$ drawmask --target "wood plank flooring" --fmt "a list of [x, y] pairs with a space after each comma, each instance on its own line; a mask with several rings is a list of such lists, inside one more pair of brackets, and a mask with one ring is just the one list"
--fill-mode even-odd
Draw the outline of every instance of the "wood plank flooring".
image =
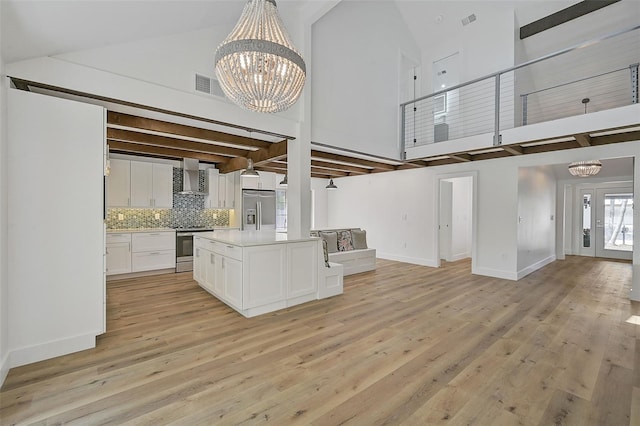
[[632, 315], [640, 315], [640, 304], [628, 301], [631, 273], [630, 263], [568, 256], [516, 282], [470, 275], [470, 261], [451, 262], [438, 269], [380, 260], [376, 271], [345, 277], [345, 294], [247, 320], [199, 288], [187, 273], [124, 280], [108, 283], [108, 332], [99, 338], [97, 348], [11, 370], [0, 393], [0, 424], [46, 424], [249, 425], [266, 423], [280, 425], [640, 425], [640, 326], [625, 322]]

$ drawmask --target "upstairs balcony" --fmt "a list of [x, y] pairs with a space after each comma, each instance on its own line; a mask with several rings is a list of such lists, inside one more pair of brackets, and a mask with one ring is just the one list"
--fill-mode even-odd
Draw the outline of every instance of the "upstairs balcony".
[[638, 71], [640, 60], [640, 25], [562, 50], [491, 75], [445, 89], [401, 104], [400, 108], [402, 128], [400, 146], [408, 167], [440, 165], [631, 141], [640, 140], [640, 105], [638, 101]]

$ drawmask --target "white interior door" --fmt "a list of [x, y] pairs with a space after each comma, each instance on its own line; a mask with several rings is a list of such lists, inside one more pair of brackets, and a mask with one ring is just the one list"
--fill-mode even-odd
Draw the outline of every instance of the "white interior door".
[[633, 250], [633, 191], [632, 187], [611, 189], [605, 188], [596, 190], [595, 234], [596, 238], [595, 251], [595, 256], [601, 257], [632, 260]]
[[439, 226], [439, 243], [440, 259], [450, 261], [452, 256], [451, 254], [452, 240], [452, 220], [453, 186], [452, 182], [441, 180], [440, 183], [440, 193]]

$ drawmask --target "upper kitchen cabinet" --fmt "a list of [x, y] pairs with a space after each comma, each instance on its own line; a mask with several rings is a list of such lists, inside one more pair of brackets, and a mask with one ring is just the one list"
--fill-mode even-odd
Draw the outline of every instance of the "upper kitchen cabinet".
[[218, 208], [231, 209], [235, 209], [235, 201], [236, 177], [237, 173], [229, 173], [227, 174], [222, 174], [218, 175]]
[[171, 208], [173, 207], [173, 169], [171, 165], [146, 162], [111, 159], [111, 171], [108, 181], [108, 207]]
[[242, 178], [242, 189], [276, 190], [276, 173], [272, 172], [267, 172], [259, 171], [259, 177], [252, 177]]
[[219, 188], [219, 173], [218, 169], [212, 168], [206, 169], [207, 189], [207, 195], [205, 199], [205, 208], [215, 209], [220, 207]]
[[126, 207], [130, 205], [130, 187], [131, 177], [129, 160], [111, 159], [110, 162], [110, 172], [107, 181], [107, 202], [109, 207]]
[[131, 207], [172, 208], [173, 204], [173, 169], [171, 165], [133, 161], [131, 161]]

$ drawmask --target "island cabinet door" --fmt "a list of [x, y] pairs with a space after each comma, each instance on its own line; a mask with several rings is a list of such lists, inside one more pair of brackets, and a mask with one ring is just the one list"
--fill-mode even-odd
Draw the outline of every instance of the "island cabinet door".
[[244, 309], [257, 307], [277, 302], [283, 302], [286, 298], [286, 286], [287, 244], [273, 244], [275, 245], [248, 247], [244, 249], [243, 264], [244, 262]]
[[215, 253], [208, 251], [204, 251], [205, 255], [206, 256], [204, 260], [205, 266], [204, 280], [206, 288], [213, 292], [215, 288], [216, 262], [216, 257]]
[[289, 269], [287, 276], [287, 299], [304, 298], [310, 300], [314, 300], [318, 289], [318, 243], [314, 241], [289, 244], [287, 246], [287, 253]]
[[205, 261], [204, 251], [201, 247], [197, 247], [194, 249], [193, 268], [194, 280], [200, 284], [203, 284], [204, 276], [204, 259]]
[[223, 266], [224, 258], [221, 254], [213, 252], [213, 256], [214, 266], [213, 289], [214, 294], [220, 298], [224, 298], [224, 293], [225, 289], [224, 280], [225, 279]]
[[243, 271], [242, 262], [236, 259], [226, 257], [222, 257], [222, 270], [224, 286], [224, 295], [223, 297], [227, 303], [240, 310], [244, 309], [243, 302]]

